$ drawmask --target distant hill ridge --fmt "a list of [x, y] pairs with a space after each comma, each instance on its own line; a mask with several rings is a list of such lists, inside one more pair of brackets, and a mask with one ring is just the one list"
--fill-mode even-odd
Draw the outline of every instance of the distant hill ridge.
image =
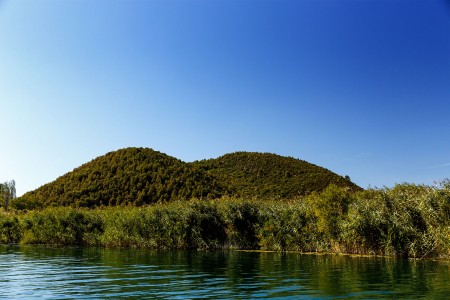
[[227, 154], [215, 159], [204, 160], [192, 163], [205, 169], [207, 173], [218, 179], [222, 184], [226, 186], [239, 196], [250, 197], [273, 198], [289, 198], [306, 195], [314, 191], [321, 191], [332, 183], [339, 186], [347, 187], [353, 190], [361, 189], [349, 180], [342, 177], [324, 168], [293, 157], [286, 157], [270, 153], [246, 152], [234, 152], [236, 153]]
[[125, 148], [100, 156], [47, 184], [33, 191], [27, 193], [17, 200], [24, 206], [30, 205], [38, 207], [55, 205], [89, 207], [125, 205], [140, 205], [166, 201], [199, 198], [213, 199], [228, 195], [233, 196], [267, 198], [289, 198], [323, 190], [331, 183], [356, 190], [360, 188], [350, 181], [328, 170], [301, 160], [269, 153], [239, 152], [227, 154], [218, 158], [187, 163], [163, 153], [147, 148]]

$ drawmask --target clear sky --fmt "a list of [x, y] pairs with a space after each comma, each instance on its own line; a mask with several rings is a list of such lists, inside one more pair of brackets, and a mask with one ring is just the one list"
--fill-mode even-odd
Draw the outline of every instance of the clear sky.
[[0, 1], [0, 182], [15, 179], [18, 194], [34, 189], [107, 152], [130, 146], [149, 147], [187, 161], [216, 157], [235, 151], [270, 152], [302, 159], [349, 177], [362, 187], [382, 187], [404, 182], [432, 184], [450, 176], [450, 0], [272, 0], [182, 0], [178, 1], [86, 0]]

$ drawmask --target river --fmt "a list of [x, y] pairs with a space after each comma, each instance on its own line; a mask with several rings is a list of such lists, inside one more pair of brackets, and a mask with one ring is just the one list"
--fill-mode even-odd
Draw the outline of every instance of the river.
[[411, 299], [448, 299], [450, 292], [450, 262], [406, 260], [391, 258], [357, 257], [338, 255], [314, 255], [294, 253], [274, 253], [231, 251], [192, 252], [186, 251], [156, 251], [129, 249], [79, 248], [66, 248], [35, 246], [0, 246], [0, 299], [71, 299], [75, 298], [92, 299], [126, 298], [131, 299], [249, 299], [261, 298], [282, 299], [373, 299], [388, 298]]

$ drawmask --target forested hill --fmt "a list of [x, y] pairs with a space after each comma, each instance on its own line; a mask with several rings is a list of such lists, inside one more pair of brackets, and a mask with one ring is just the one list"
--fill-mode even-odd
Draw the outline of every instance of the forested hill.
[[196, 198], [214, 198], [222, 196], [226, 191], [216, 181], [213, 177], [193, 166], [162, 153], [146, 148], [125, 148], [99, 157], [77, 168], [52, 182], [24, 195], [19, 201], [33, 203], [37, 206], [60, 205], [70, 205], [86, 207], [124, 205], [139, 205], [162, 201]]
[[338, 175], [326, 169], [304, 161], [290, 157], [286, 157], [269, 153], [243, 152], [237, 152], [235, 153], [227, 154], [219, 158], [199, 161], [193, 163], [194, 165], [206, 170], [208, 174], [214, 177], [231, 190], [238, 196], [268, 198], [289, 198], [306, 195], [314, 191], [321, 191], [332, 183], [338, 186], [347, 187], [354, 191], [362, 189], [349, 180]]
[[16, 208], [29, 208], [55, 205], [91, 207], [125, 205], [140, 205], [172, 200], [199, 198], [207, 198], [212, 199], [227, 195], [263, 198], [287, 198], [304, 195], [314, 191], [321, 191], [331, 183], [353, 189], [360, 189], [356, 185], [330, 171], [298, 159], [265, 153], [239, 152], [225, 155], [219, 158], [186, 163], [178, 159], [148, 148], [125, 148], [99, 157], [58, 178], [54, 181], [26, 194], [15, 201]]

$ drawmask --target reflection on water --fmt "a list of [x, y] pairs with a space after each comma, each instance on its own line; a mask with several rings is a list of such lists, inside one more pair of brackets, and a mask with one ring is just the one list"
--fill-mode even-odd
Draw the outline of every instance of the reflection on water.
[[221, 251], [209, 252], [168, 251], [161, 252], [144, 250], [123, 249], [75, 248], [51, 248], [39, 246], [0, 246], [0, 298], [116, 298], [120, 297], [135, 298], [168, 298], [173, 299], [218, 298], [222, 299], [251, 298], [305, 298], [327, 299], [344, 298], [372, 299], [387, 298], [420, 298], [445, 299], [450, 295], [450, 263], [444, 262], [399, 260], [390, 258], [370, 258], [328, 255], [309, 255], [293, 253], [270, 253]]

